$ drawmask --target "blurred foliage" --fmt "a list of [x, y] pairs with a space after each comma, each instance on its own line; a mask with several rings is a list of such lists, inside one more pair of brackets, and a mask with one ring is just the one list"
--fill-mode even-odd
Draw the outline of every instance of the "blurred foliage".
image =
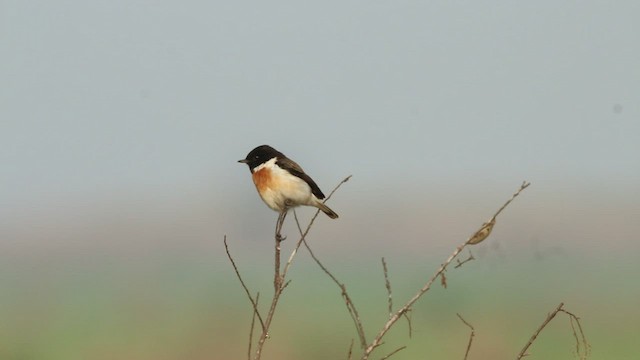
[[[251, 313], [248, 301], [228, 268], [210, 264], [207, 258], [200, 256], [192, 259], [148, 259], [142, 264], [135, 262], [125, 265], [112, 259], [90, 264], [68, 262], [57, 266], [37, 264], [10, 268], [3, 266], [0, 278], [0, 358], [14, 360], [136, 359], [217, 359], [244, 358]], [[578, 282], [573, 281], [589, 270], [578, 262], [565, 259], [514, 261], [500, 261], [496, 258], [484, 258], [448, 271], [449, 289], [436, 287], [419, 302], [411, 313], [413, 333], [409, 340], [406, 320], [395, 327], [377, 354], [381, 356], [401, 345], [409, 346], [394, 359], [439, 358], [463, 358], [469, 331], [455, 315], [458, 311], [476, 328], [476, 335], [470, 357], [474, 359], [510, 358], [515, 356], [547, 314], [561, 301], [566, 301], [566, 308], [581, 317], [595, 359], [631, 359], [637, 352], [633, 343], [640, 333], [638, 326], [640, 315], [636, 301], [640, 292], [637, 286], [620, 288], [615, 279], [619, 270], [639, 272], [640, 266], [631, 261], [610, 267]], [[307, 259], [301, 258], [277, 312], [271, 338], [266, 348], [266, 359], [345, 359], [354, 330], [338, 291]], [[386, 292], [379, 262], [372, 259], [369, 267], [330, 258], [328, 264], [347, 285], [361, 313], [368, 336], [372, 336], [386, 320]], [[575, 344], [568, 319], [559, 315], [532, 346], [532, 359], [575, 359]], [[399, 264], [396, 259], [388, 259], [396, 307], [413, 294], [439, 262], [414, 259]], [[262, 291], [261, 304], [265, 307], [271, 292], [271, 278], [268, 272], [254, 271], [246, 273], [251, 289]]]

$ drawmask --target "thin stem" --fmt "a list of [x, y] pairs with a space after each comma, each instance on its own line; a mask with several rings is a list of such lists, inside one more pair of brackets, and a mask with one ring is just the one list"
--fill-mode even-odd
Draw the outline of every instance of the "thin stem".
[[262, 327], [263, 331], [267, 331], [266, 330], [265, 324], [258, 310], [257, 301], [258, 299], [254, 300], [250, 293], [239, 272], [238, 268], [235, 263], [230, 253], [227, 242], [226, 235], [224, 237], [224, 243], [227, 256], [231, 263], [233, 267], [237, 277], [239, 280], [244, 290], [252, 305], [255, 314], [258, 318]]
[[346, 289], [346, 286], [337, 279], [322, 263], [312, 250], [309, 245], [304, 239], [305, 237], [300, 226], [296, 213], [294, 211], [294, 215], [299, 231], [302, 235], [303, 242], [310, 254], [312, 258], [318, 265], [333, 281], [341, 290], [341, 294], [345, 302], [345, 304], [356, 328], [362, 348], [365, 348], [367, 344], [363, 325], [358, 312]]
[[471, 331], [469, 339], [464, 358], [464, 360], [467, 360], [471, 347], [473, 339], [475, 335], [475, 331], [473, 326], [469, 323], [458, 313], [456, 315], [458, 316], [463, 323], [471, 329]]
[[548, 314], [545, 320], [538, 328], [533, 334], [527, 343], [523, 348], [517, 357], [518, 360], [528, 355], [527, 351], [536, 339], [541, 332], [547, 325], [557, 314], [557, 313], [561, 311], [564, 305], [565, 304], [561, 302], [554, 311]]
[[[264, 322], [263, 330], [259, 338], [254, 359], [259, 360], [261, 357], [263, 348], [266, 340], [269, 336], [268, 334], [281, 294], [288, 285], [290, 281], [286, 281], [286, 276], [299, 247], [310, 230], [316, 217], [317, 217], [319, 212], [316, 213], [298, 242], [283, 269], [281, 271], [281, 242], [286, 238], [281, 235], [283, 224], [288, 212], [287, 208], [279, 214], [276, 226], [275, 235], [274, 268], [274, 293], [266, 319]], [[349, 180], [351, 176], [348, 176], [337, 185], [330, 194], [325, 201], [329, 199], [338, 188], [344, 183]]]
[[407, 312], [416, 301], [425, 293], [429, 290], [435, 281], [446, 269], [451, 262], [467, 245], [466, 242], [455, 249], [455, 250], [438, 269], [434, 275], [429, 280], [406, 304], [394, 313], [384, 325], [383, 327], [371, 343], [367, 346], [363, 355], [362, 360], [366, 360], [374, 349], [381, 345], [384, 336], [403, 314]]
[[[255, 326], [256, 314], [256, 312], [254, 312], [252, 318], [250, 329], [248, 344], [248, 348], [247, 357], [248, 360], [251, 360], [252, 347], [254, 330]], [[260, 294], [261, 293], [257, 292], [256, 297], [256, 305], [257, 305], [259, 301]]]
[[475, 234], [466, 241], [457, 247], [453, 252], [437, 270], [434, 275], [430, 278], [424, 286], [398, 310], [391, 316], [370, 344], [366, 347], [361, 360], [367, 360], [375, 349], [382, 344], [382, 339], [390, 329], [398, 320], [402, 316], [409, 311], [414, 303], [429, 290], [438, 277], [442, 277], [443, 285], [446, 285], [446, 279], [444, 273], [448, 266], [460, 253], [466, 246], [475, 244], [487, 238], [491, 231], [495, 222], [497, 216], [525, 189], [531, 184], [524, 181], [519, 188], [494, 215], [489, 222], [484, 224]]
[[391, 286], [388, 275], [388, 268], [384, 257], [382, 257], [381, 260], [382, 263], [385, 282], [385, 286], [387, 291], [388, 297], [388, 310], [389, 316], [393, 316], [393, 308], [392, 293]]
[[406, 347], [407, 346], [403, 346], [396, 349], [390, 353], [385, 356], [381, 358], [381, 360], [385, 360], [390, 358], [390, 357], [394, 355], [400, 351], [405, 349]]
[[284, 279], [280, 276], [281, 248], [281, 243], [284, 239], [281, 234], [281, 230], [285, 219], [287, 214], [287, 210], [286, 209], [280, 213], [276, 223], [275, 240], [275, 248], [274, 255], [275, 259], [274, 264], [275, 264], [274, 279], [274, 288], [276, 293], [280, 287]]

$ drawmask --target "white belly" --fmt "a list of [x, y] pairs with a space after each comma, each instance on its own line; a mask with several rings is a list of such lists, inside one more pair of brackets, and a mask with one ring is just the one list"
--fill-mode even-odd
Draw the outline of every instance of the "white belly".
[[277, 211], [281, 211], [288, 207], [293, 207], [303, 205], [314, 205], [316, 201], [315, 197], [312, 193], [310, 186], [303, 180], [276, 166], [275, 167], [275, 159], [255, 169], [254, 172], [267, 168], [271, 173], [271, 181], [259, 192], [262, 199], [270, 208]]

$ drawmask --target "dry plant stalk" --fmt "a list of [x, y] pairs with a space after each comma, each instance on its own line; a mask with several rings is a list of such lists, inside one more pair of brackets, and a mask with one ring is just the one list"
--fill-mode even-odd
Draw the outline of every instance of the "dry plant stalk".
[[464, 260], [460, 261], [459, 259], [456, 259], [457, 264], [454, 267], [454, 268], [458, 268], [465, 264], [466, 263], [470, 261], [475, 260], [475, 258], [469, 249], [469, 257]]
[[[446, 284], [445, 270], [466, 246], [480, 243], [489, 236], [495, 225], [497, 216], [525, 189], [531, 184], [525, 181], [515, 193], [502, 206], [496, 213], [462, 244], [456, 247], [452, 254], [443, 262], [430, 279], [402, 306], [394, 312], [393, 307], [391, 286], [386, 261], [382, 259], [383, 271], [388, 297], [387, 302], [390, 315], [388, 319], [371, 342], [367, 342], [362, 321], [356, 308], [348, 293], [345, 285], [338, 280], [316, 256], [305, 239], [319, 213], [319, 209], [312, 218], [304, 231], [300, 225], [297, 215], [294, 210], [295, 221], [299, 231], [300, 237], [286, 263], [282, 269], [281, 264], [281, 249], [280, 244], [284, 239], [280, 233], [287, 212], [280, 214], [276, 225], [275, 238], [274, 294], [267, 315], [264, 321], [258, 309], [258, 293], [254, 299], [243, 280], [233, 259], [229, 252], [225, 236], [224, 242], [227, 255], [243, 288], [253, 307], [253, 314], [249, 342], [248, 359], [251, 360], [251, 351], [255, 321], [256, 317], [261, 325], [261, 331], [253, 359], [259, 360], [266, 340], [269, 336], [269, 331], [280, 296], [289, 283], [285, 278], [300, 247], [303, 243], [314, 260], [319, 266], [333, 281], [340, 289], [343, 299], [356, 329], [363, 352], [360, 360], [368, 360], [373, 351], [382, 344], [382, 340], [387, 333], [403, 315], [409, 322], [409, 331], [411, 332], [410, 320], [407, 316], [415, 302], [425, 294], [439, 277]], [[517, 357], [518, 360], [527, 355], [527, 351], [547, 324], [560, 312], [564, 312], [569, 316], [576, 341], [576, 351], [581, 360], [586, 358], [590, 349], [578, 317], [563, 309], [563, 302], [547, 318], [534, 334]], [[457, 314], [461, 321], [471, 329], [464, 359], [468, 358], [475, 333], [473, 326], [466, 321], [461, 315]], [[407, 347], [402, 345], [380, 359], [387, 359]], [[328, 196], [326, 200], [330, 198], [340, 186], [349, 180], [352, 176], [348, 176], [337, 185]], [[457, 260], [456, 269], [467, 262], [475, 259], [471, 253], [464, 261]], [[347, 359], [353, 359], [353, 339], [348, 352]]]
[[[528, 182], [524, 181], [519, 188], [494, 214], [489, 221], [485, 223], [468, 239], [454, 250], [454, 251], [437, 270], [434, 274], [421, 289], [400, 308], [391, 314], [389, 318], [375, 337], [370, 343], [366, 341], [366, 337], [364, 331], [364, 327], [353, 302], [347, 292], [345, 285], [339, 281], [317, 257], [313, 252], [304, 238], [300, 225], [296, 216], [296, 223], [301, 234], [301, 238], [314, 260], [320, 267], [334, 282], [340, 288], [343, 299], [356, 328], [363, 350], [361, 360], [367, 360], [373, 351], [383, 343], [382, 339], [401, 317], [406, 317], [414, 303], [429, 290], [435, 281], [440, 277], [443, 285], [446, 287], [446, 278], [444, 274], [448, 266], [460, 253], [466, 246], [476, 244], [486, 239], [490, 234], [496, 222], [497, 216], [525, 189], [531, 184]], [[385, 268], [385, 281], [388, 282], [388, 275], [386, 269], [386, 264], [383, 260], [383, 268]], [[470, 254], [470, 258], [458, 263], [458, 267], [474, 258]], [[383, 358], [387, 358], [392, 355], [403, 349], [405, 347], [397, 349]], [[391, 287], [389, 282], [388, 287], [389, 301], [391, 300], [390, 291]], [[411, 332], [411, 326], [409, 321], [409, 327]]]
[[385, 285], [388, 295], [388, 308], [389, 316], [393, 316], [393, 308], [392, 293], [390, 281], [388, 275], [388, 268], [385, 260], [383, 256], [381, 259], [385, 281]]
[[319, 266], [332, 280], [340, 289], [344, 302], [351, 317], [359, 337], [360, 344], [363, 349], [367, 344], [363, 325], [359, 314], [346, 289], [346, 285], [340, 282], [322, 263], [312, 250], [305, 238], [296, 213], [294, 212], [295, 221], [302, 238], [304, 244], [312, 258]]
[[475, 334], [475, 330], [473, 326], [469, 323], [458, 313], [456, 314], [465, 325], [471, 329], [471, 331], [469, 339], [464, 358], [464, 360], [467, 360]]
[[[584, 333], [578, 317], [572, 313], [564, 309], [564, 303], [561, 302], [556, 308], [555, 310], [548, 314], [546, 319], [544, 321], [533, 334], [518, 355], [516, 359], [519, 360], [526, 356], [530, 355], [527, 351], [535, 341], [544, 328], [552, 321], [559, 312], [563, 312], [569, 316], [570, 321], [576, 343], [576, 355], [582, 360], [586, 359], [588, 357], [590, 348], [589, 344]], [[574, 322], [577, 324], [578, 332], [576, 332], [576, 327], [574, 326]]]
[[352, 338], [350, 345], [347, 357], [347, 360], [352, 360], [352, 353], [354, 342], [354, 341]]
[[[224, 242], [226, 253], [243, 288], [252, 305], [254, 313], [254, 318], [252, 321], [251, 331], [249, 336], [248, 353], [248, 360], [251, 360], [251, 352], [253, 341], [253, 329], [256, 316], [259, 320], [262, 327], [257, 343], [253, 359], [258, 360], [261, 358], [265, 342], [269, 335], [269, 330], [280, 298], [282, 293], [289, 283], [286, 279], [287, 274], [291, 267], [298, 250], [311, 228], [320, 211], [318, 209], [303, 232], [300, 228], [301, 235], [283, 268], [281, 265], [281, 242], [286, 239], [281, 234], [282, 227], [288, 211], [287, 209], [279, 214], [276, 224], [275, 232], [274, 236], [275, 240], [274, 263], [274, 292], [266, 318], [264, 320], [259, 311], [257, 303], [257, 295], [255, 301], [243, 280], [232, 256], [231, 257], [225, 235]], [[339, 187], [350, 179], [351, 175], [341, 181], [331, 192], [324, 201], [328, 201]]]
[[258, 292], [257, 291], [255, 302], [254, 312], [253, 313], [251, 323], [249, 335], [248, 348], [248, 354], [247, 356], [249, 360], [251, 357], [252, 351], [253, 337], [255, 326], [255, 322], [257, 315], [259, 315], [256, 309], [259, 302], [260, 293]]
[[482, 227], [467, 240], [459, 246], [453, 252], [437, 270], [435, 273], [419, 291], [391, 316], [389, 320], [384, 324], [382, 328], [372, 341], [366, 348], [361, 359], [367, 360], [373, 351], [382, 344], [382, 339], [386, 334], [402, 315], [408, 312], [416, 301], [429, 290], [437, 278], [442, 276], [450, 263], [454, 260], [467, 245], [477, 244], [488, 237], [495, 223], [497, 217], [520, 193], [531, 184], [525, 181], [520, 187], [504, 205], [494, 214], [489, 222], [482, 225]]

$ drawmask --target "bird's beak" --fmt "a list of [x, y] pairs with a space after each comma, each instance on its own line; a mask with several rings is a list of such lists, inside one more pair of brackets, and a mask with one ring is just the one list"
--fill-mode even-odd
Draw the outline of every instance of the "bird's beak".
[[244, 164], [248, 163], [248, 160], [246, 159], [241, 159], [243, 160], [238, 160], [238, 163], [244, 163]]

